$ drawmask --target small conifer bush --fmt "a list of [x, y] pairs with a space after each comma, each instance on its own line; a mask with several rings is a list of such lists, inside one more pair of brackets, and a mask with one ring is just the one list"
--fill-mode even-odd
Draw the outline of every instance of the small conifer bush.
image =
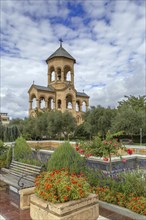
[[84, 158], [79, 155], [77, 151], [69, 144], [71, 143], [66, 142], [62, 144], [55, 150], [55, 151], [52, 155], [48, 162], [48, 171], [61, 170], [63, 168], [67, 169], [70, 172], [68, 173], [73, 173], [79, 174], [79, 173], [84, 171], [85, 167], [85, 162]]
[[30, 147], [27, 143], [25, 139], [23, 137], [19, 137], [19, 139], [18, 137], [15, 143], [14, 154], [14, 156], [15, 160], [20, 161], [22, 159], [31, 159], [32, 155], [32, 151]]

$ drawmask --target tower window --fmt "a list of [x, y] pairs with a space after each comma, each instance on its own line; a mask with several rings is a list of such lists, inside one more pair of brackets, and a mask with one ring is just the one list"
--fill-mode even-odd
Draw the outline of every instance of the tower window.
[[58, 108], [61, 108], [61, 100], [59, 98], [58, 103]]
[[57, 80], [59, 80], [60, 82], [61, 78], [61, 69], [59, 67], [57, 70]]

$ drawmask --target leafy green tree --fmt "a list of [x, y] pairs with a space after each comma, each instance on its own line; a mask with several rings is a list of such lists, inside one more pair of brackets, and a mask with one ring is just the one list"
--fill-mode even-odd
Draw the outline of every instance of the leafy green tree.
[[90, 130], [91, 137], [97, 135], [99, 132], [104, 137], [109, 129], [110, 129], [111, 125], [111, 121], [115, 116], [117, 111], [116, 109], [112, 109], [108, 107], [109, 108], [105, 108], [101, 106], [96, 106], [98, 107], [91, 107], [91, 109], [86, 113], [85, 113], [84, 117], [85, 123]]
[[131, 136], [135, 134], [139, 134], [140, 128], [142, 128], [144, 133], [146, 130], [146, 115], [144, 111], [142, 110], [139, 111], [131, 108], [132, 107], [128, 107], [124, 105], [118, 110], [118, 112], [116, 116], [112, 121], [111, 131], [113, 132], [117, 132], [117, 131], [121, 130], [125, 131], [126, 134], [131, 135]]
[[138, 111], [142, 110], [146, 110], [146, 95], [142, 96], [137, 96], [139, 97], [133, 96], [123, 96], [128, 100], [123, 100], [119, 102], [119, 104], [118, 109], [119, 109], [124, 106], [127, 107], [131, 107], [133, 110]]
[[62, 112], [58, 111], [53, 111], [49, 113], [48, 114], [48, 119], [47, 117], [48, 123], [48, 127], [47, 127], [49, 135], [52, 138], [57, 138], [57, 136], [59, 140], [61, 138], [62, 128], [63, 124], [62, 126], [63, 119], [62, 121]]
[[69, 135], [75, 134], [74, 133], [75, 129], [77, 125], [76, 124], [75, 118], [72, 116], [72, 114], [67, 111], [66, 110], [63, 114], [62, 112], [62, 133], [65, 135], [63, 136], [69, 140]]

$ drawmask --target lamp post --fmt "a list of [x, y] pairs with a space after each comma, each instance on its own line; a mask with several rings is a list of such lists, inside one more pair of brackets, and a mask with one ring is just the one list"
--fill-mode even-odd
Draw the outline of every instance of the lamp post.
[[142, 145], [142, 128], [140, 128], [140, 145]]

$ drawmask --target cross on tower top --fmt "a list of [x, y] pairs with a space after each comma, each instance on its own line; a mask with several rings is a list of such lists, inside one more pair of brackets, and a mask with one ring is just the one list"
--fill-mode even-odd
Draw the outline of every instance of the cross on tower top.
[[62, 47], [62, 42], [63, 42], [62, 38], [59, 39], [60, 43], [60, 47]]

